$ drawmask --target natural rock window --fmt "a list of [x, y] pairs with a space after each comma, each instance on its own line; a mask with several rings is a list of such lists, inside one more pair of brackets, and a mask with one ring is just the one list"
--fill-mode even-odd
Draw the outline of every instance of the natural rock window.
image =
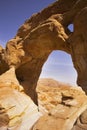
[[70, 31], [71, 32], [75, 31], [74, 30], [74, 25], [73, 24], [69, 24], [68, 27], [68, 28]]
[[[44, 9], [38, 13], [33, 15], [18, 29], [17, 33], [14, 38], [8, 41], [5, 48], [0, 47], [0, 102], [1, 108], [0, 114], [1, 130], [3, 129], [2, 125], [8, 127], [7, 129], [23, 130], [27, 129], [28, 130], [78, 130], [76, 129], [83, 130], [81, 129], [87, 130], [87, 70], [87, 0], [58, 0], [51, 5]], [[48, 67], [52, 71], [56, 70], [56, 72], [52, 72], [52, 77], [55, 73], [59, 76], [61, 75], [60, 70], [62, 70], [62, 75], [67, 82], [65, 78], [73, 80], [71, 78], [72, 75], [76, 79], [73, 73], [69, 67], [71, 66], [75, 68], [77, 72], [77, 84], [82, 87], [86, 94], [82, 91], [80, 87], [72, 87], [68, 86], [60, 87], [55, 87], [50, 83], [53, 88], [51, 92], [51, 89], [46, 87], [45, 91], [41, 91], [46, 92], [49, 94], [44, 93], [44, 97], [42, 92], [41, 94], [44, 101], [43, 104], [49, 112], [43, 116], [39, 113], [37, 108], [35, 104], [39, 105], [38, 104], [39, 99], [36, 92], [37, 82], [41, 73], [43, 66], [45, 66], [45, 62], [49, 60], [53, 56], [51, 63], [55, 65], [55, 67]], [[70, 69], [69, 77], [66, 75]], [[58, 65], [63, 68], [58, 70]], [[72, 60], [69, 65], [68, 61], [69, 59]], [[74, 31], [73, 28], [73, 24], [69, 24], [74, 22]], [[56, 59], [53, 58], [56, 52]], [[45, 89], [45, 84], [41, 86]], [[48, 102], [51, 106], [49, 109]], [[37, 92], [40, 94], [41, 90]], [[61, 54], [57, 55], [57, 52]], [[41, 115], [41, 117], [38, 121], [38, 119]], [[9, 121], [9, 127], [7, 125]], [[73, 61], [73, 66], [71, 65]], [[61, 66], [64, 65], [64, 68]], [[5, 111], [2, 109], [5, 108]], [[32, 99], [34, 102], [33, 104]]]
[[[7, 70], [14, 67], [16, 74], [17, 78], [20, 83], [24, 87], [26, 92], [34, 101], [37, 104], [36, 100], [37, 98], [35, 90], [37, 85], [37, 82], [41, 72], [42, 68], [48, 57], [53, 50], [59, 50], [64, 51], [69, 54], [70, 54], [73, 62], [74, 67], [76, 70], [78, 75], [77, 78], [77, 84], [82, 87], [82, 88], [86, 93], [87, 91], [87, 43], [87, 0], [59, 0], [55, 2], [50, 6], [49, 6], [38, 13], [34, 15], [27, 20], [25, 22], [18, 30], [17, 33], [14, 38], [8, 41], [5, 49], [1, 48], [0, 51], [0, 59], [1, 63], [0, 65], [1, 69], [0, 70], [0, 74], [4, 73]], [[70, 36], [71, 32], [68, 29], [71, 25], [73, 33]], [[75, 30], [73, 31], [73, 24], [69, 25], [70, 23], [74, 23], [74, 26]]]
[[69, 83], [75, 85], [76, 85], [77, 74], [76, 71], [73, 66], [72, 59], [71, 61], [71, 56], [65, 52], [61, 51], [53, 51], [49, 56], [47, 60], [43, 66], [42, 71], [40, 77], [41, 78], [52, 78], [62, 82]]

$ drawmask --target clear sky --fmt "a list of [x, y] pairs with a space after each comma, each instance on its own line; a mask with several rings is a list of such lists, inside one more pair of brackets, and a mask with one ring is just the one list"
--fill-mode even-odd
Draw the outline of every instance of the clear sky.
[[19, 27], [19, 25], [20, 27], [22, 23], [23, 24], [26, 19], [27, 19], [33, 14], [40, 11], [45, 7], [49, 5], [51, 3], [55, 1], [56, 0], [0, 0], [0, 43], [3, 43], [7, 41], [13, 37], [14, 37], [14, 36], [16, 33]]
[[[51, 3], [52, 3], [57, 0], [0, 0], [0, 44], [4, 46], [5, 46], [6, 42], [15, 36], [16, 33], [20, 25], [21, 26], [24, 22], [24, 21], [30, 17], [33, 14], [38, 12]], [[49, 57], [46, 63], [44, 64], [43, 69], [43, 70], [40, 77], [47, 77], [56, 79], [60, 81], [68, 83], [75, 84], [77, 75], [75, 69], [73, 68], [72, 61], [70, 56], [64, 52], [58, 51], [54, 51]]]

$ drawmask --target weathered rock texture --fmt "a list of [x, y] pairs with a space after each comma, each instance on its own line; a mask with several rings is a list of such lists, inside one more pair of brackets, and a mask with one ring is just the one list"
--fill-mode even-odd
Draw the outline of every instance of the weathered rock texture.
[[[66, 52], [71, 55], [73, 63], [78, 75], [77, 82], [83, 89], [83, 90], [87, 91], [87, 35], [87, 0], [59, 0], [54, 3], [40, 12], [36, 14], [33, 15], [30, 19], [26, 20], [24, 24], [20, 27], [15, 37], [7, 42], [6, 47], [4, 50], [0, 45], [0, 74], [2, 74], [0, 78], [0, 93], [1, 97], [0, 98], [1, 106], [6, 109], [8, 105], [8, 109], [10, 108], [7, 113], [4, 113], [7, 115], [6, 120], [4, 124], [5, 128], [9, 125], [7, 117], [8, 119], [13, 121], [11, 122], [10, 120], [11, 127], [15, 122], [15, 117], [18, 117], [17, 122], [19, 121], [21, 124], [21, 120], [25, 122], [25, 118], [30, 109], [34, 108], [35, 106], [29, 97], [28, 97], [23, 93], [19, 91], [25, 91], [25, 93], [31, 97], [36, 104], [38, 104], [37, 99], [36, 87], [39, 76], [41, 72], [42, 67], [45, 62], [50, 54], [53, 50], [61, 50]], [[79, 118], [75, 124], [76, 120], [86, 108], [87, 104], [85, 100], [86, 99], [86, 95], [82, 92], [82, 102], [80, 102], [79, 96], [79, 92], [77, 92], [77, 94], [76, 98], [73, 97], [75, 90], [72, 89], [71, 95], [68, 95], [68, 92], [63, 93], [62, 98], [62, 104], [58, 105], [56, 109], [58, 110], [57, 112], [63, 108], [63, 109], [67, 114], [67, 110], [69, 114], [63, 115], [65, 114], [61, 111], [57, 115], [60, 115], [56, 118], [56, 114], [55, 110], [50, 112], [50, 115], [46, 115], [47, 120], [51, 119], [51, 122], [55, 123], [55, 119], [61, 120], [61, 124], [62, 128], [59, 127], [61, 126], [57, 126], [58, 129], [65, 130], [70, 130], [75, 122], [74, 130], [79, 129], [78, 127], [83, 125], [85, 112], [84, 111], [83, 115], [80, 120]], [[72, 32], [68, 29], [68, 25], [70, 25], [71, 24], [75, 25], [74, 26], [74, 31]], [[27, 128], [24, 129], [22, 126], [27, 126], [23, 125], [22, 124], [21, 128], [15, 128], [13, 129], [23, 130], [27, 130]], [[44, 129], [50, 129], [46, 127], [51, 123], [47, 121]], [[29, 110], [26, 112], [26, 105]], [[16, 95], [18, 100], [16, 102], [15, 96], [16, 98]], [[28, 106], [30, 101], [32, 105]], [[24, 116], [22, 116], [24, 111], [25, 111], [25, 112]], [[67, 102], [67, 95], [69, 99]], [[14, 111], [12, 115], [11, 110]], [[62, 119], [61, 116], [65, 116]], [[41, 123], [44, 125], [45, 122]], [[43, 116], [41, 120], [43, 121]], [[38, 128], [38, 124], [36, 127]], [[19, 100], [20, 98], [22, 101]], [[12, 78], [13, 75], [13, 80]], [[12, 100], [11, 98], [12, 95]]]
[[5, 108], [3, 108], [0, 104], [0, 130], [2, 130], [6, 129], [7, 130], [9, 122], [9, 117], [7, 113], [6, 112]]
[[86, 130], [87, 128], [87, 97], [80, 87], [73, 87], [66, 85], [60, 83], [56, 81], [51, 79], [47, 79], [39, 80], [37, 88], [37, 91], [39, 99], [39, 108], [40, 112], [38, 112], [38, 108], [37, 107], [30, 98], [24, 92], [24, 90], [17, 80], [15, 74], [15, 70], [13, 66], [11, 69], [10, 69], [0, 76], [0, 130], [48, 130]]
[[30, 130], [30, 129], [34, 123], [38, 120], [41, 115], [39, 111], [38, 113], [38, 109], [37, 107], [30, 98], [30, 97], [26, 95], [23, 91], [23, 90], [22, 86], [20, 86], [15, 76], [15, 73], [14, 68], [11, 68], [10, 70], [6, 72], [2, 75], [0, 77], [0, 130], [7, 130], [8, 127], [8, 130]]
[[[0, 49], [0, 61], [1, 59], [0, 65], [1, 69], [0, 70], [0, 75], [11, 67], [14, 66], [16, 71], [16, 75], [18, 80], [23, 86], [25, 90], [25, 91], [34, 101], [37, 105], [37, 95], [35, 90], [38, 79], [43, 65], [47, 59], [50, 53], [54, 50], [61, 50], [66, 52], [70, 54], [71, 55], [74, 66], [78, 74], [77, 82], [86, 92], [87, 88], [87, 69], [86, 71], [87, 65], [87, 59], [86, 61], [87, 54], [87, 50], [86, 52], [87, 46], [87, 17], [87, 0], [58, 0], [56, 2], [44, 9], [40, 12], [36, 14], [33, 15], [30, 19], [26, 20], [24, 24], [20, 27], [15, 37], [9, 41], [8, 42], [5, 49], [4, 50], [1, 46]], [[73, 33], [68, 29], [68, 25], [72, 24], [71, 23], [74, 25], [74, 29]]]
[[77, 87], [72, 87], [66, 84], [62, 84], [54, 80], [50, 79], [41, 79], [40, 81], [39, 79], [37, 90], [39, 98], [39, 102], [41, 111], [46, 113], [42, 116], [32, 128], [31, 130], [87, 130], [87, 97], [80, 87], [76, 88]]
[[[87, 79], [87, 75], [86, 66], [87, 68], [86, 58], [87, 54], [86, 49], [87, 36], [86, 38], [87, 32], [87, 25], [86, 23], [87, 19], [86, 14], [87, 16], [87, 7], [86, 9], [87, 4], [87, 0], [60, 0], [46, 8], [40, 12], [32, 16], [30, 19], [26, 20], [24, 24], [20, 27], [15, 37], [9, 41], [8, 42], [6, 46], [6, 50], [0, 47], [0, 57], [1, 61], [0, 66], [1, 67], [0, 72], [1, 74], [9, 68], [13, 66], [14, 66], [16, 70], [16, 74], [19, 81], [24, 87], [27, 94], [31, 96], [31, 97], [35, 102], [37, 105], [37, 99], [36, 101], [37, 95], [35, 91], [35, 90], [38, 78], [41, 72], [41, 69], [44, 63], [47, 59], [50, 53], [54, 50], [61, 50], [65, 51], [71, 55], [75, 69], [77, 70], [78, 76], [77, 82], [86, 92]], [[73, 23], [74, 27], [74, 31], [72, 34], [68, 29], [68, 25], [70, 24]], [[24, 81], [28, 85], [23, 85], [25, 84]]]

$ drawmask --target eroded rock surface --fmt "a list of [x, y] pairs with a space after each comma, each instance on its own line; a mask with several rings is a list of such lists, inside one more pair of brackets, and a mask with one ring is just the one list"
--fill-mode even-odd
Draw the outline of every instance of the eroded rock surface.
[[8, 127], [8, 130], [29, 130], [32, 126], [39, 118], [41, 115], [39, 111], [38, 113], [38, 108], [33, 102], [30, 97], [26, 95], [23, 91], [22, 86], [20, 86], [15, 76], [15, 73], [14, 68], [11, 68], [11, 69], [2, 75], [0, 77], [0, 106], [1, 104], [0, 111], [0, 130], [7, 130]]
[[0, 130], [7, 130], [9, 123], [9, 117], [5, 109], [6, 108], [3, 108], [0, 104]]
[[[17, 33], [14, 38], [8, 41], [5, 49], [4, 50], [1, 46], [0, 49], [0, 67], [3, 69], [0, 69], [0, 75], [11, 67], [15, 67], [17, 79], [19, 80], [20, 84], [22, 84], [26, 93], [31, 97], [36, 104], [38, 104], [37, 101], [37, 96], [36, 91], [35, 91], [38, 79], [41, 72], [42, 67], [45, 62], [50, 54], [53, 50], [61, 50], [66, 52], [71, 55], [73, 63], [78, 75], [77, 81], [78, 85], [80, 85], [86, 92], [87, 86], [87, 70], [86, 72], [87, 64], [86, 58], [87, 56], [86, 52], [87, 47], [86, 43], [87, 41], [86, 37], [87, 33], [87, 25], [86, 23], [87, 19], [86, 14], [87, 16], [87, 0], [58, 0], [40, 12], [31, 16], [32, 17], [27, 20], [26, 20], [24, 24], [19, 28]], [[74, 27], [74, 29], [72, 33], [68, 28], [68, 26], [72, 23]]]
[[[0, 105], [4, 108], [6, 117], [4, 121], [4, 126], [5, 127], [1, 126], [1, 128], [5, 129], [9, 127], [14, 130], [28, 130], [39, 117], [39, 113], [33, 101], [38, 105], [36, 89], [38, 79], [42, 69], [42, 67], [45, 62], [50, 54], [54, 50], [61, 50], [66, 52], [71, 55], [73, 63], [78, 75], [77, 80], [78, 86], [79, 84], [86, 93], [87, 91], [87, 34], [87, 0], [58, 0], [40, 12], [32, 16], [19, 28], [17, 33], [14, 38], [8, 41], [4, 50], [0, 45], [0, 75], [1, 73], [0, 80]], [[46, 102], [50, 102], [51, 108], [50, 108], [45, 104], [43, 102], [43, 107], [45, 107], [45, 110], [49, 111], [47, 114], [40, 118], [40, 119], [33, 128], [33, 130], [39, 129], [44, 130], [52, 129], [57, 130], [72, 130], [70, 129], [77, 130], [86, 129], [86, 116], [87, 102], [85, 93], [81, 89], [76, 90], [75, 88], [69, 88], [65, 87], [67, 88], [63, 90], [59, 88], [60, 93], [56, 91], [55, 95], [60, 96], [60, 98], [55, 96], [55, 102], [51, 101], [52, 92], [48, 93], [48, 95], [51, 95]], [[74, 29], [72, 33], [68, 28], [69, 24], [73, 24]], [[44, 100], [47, 98], [46, 96], [41, 98]], [[29, 118], [26, 119], [27, 115], [30, 115]], [[30, 121], [30, 124], [26, 123]], [[30, 95], [31, 99], [28, 97]], [[2, 125], [3, 122], [0, 122]], [[56, 90], [54, 87], [54, 91]]]
[[42, 79], [38, 82], [38, 86], [37, 90], [39, 97], [39, 102], [42, 110], [43, 112], [45, 108], [46, 110], [44, 116], [41, 117], [33, 127], [31, 130], [86, 130], [87, 128], [87, 97], [80, 87], [76, 88], [77, 87], [72, 87], [67, 84], [65, 85], [57, 82], [57, 81], [50, 79]]

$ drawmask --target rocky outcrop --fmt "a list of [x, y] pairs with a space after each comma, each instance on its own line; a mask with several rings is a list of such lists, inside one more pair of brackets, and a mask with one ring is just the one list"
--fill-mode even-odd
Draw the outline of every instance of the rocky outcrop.
[[[44, 116], [41, 117], [32, 128], [31, 130], [66, 130], [86, 130], [87, 128], [87, 97], [80, 87], [76, 88], [77, 87], [68, 86], [70, 85], [66, 84], [67, 85], [59, 83], [57, 81], [50, 79], [40, 79], [40, 81], [38, 83], [37, 92], [38, 92], [40, 107], [41, 110], [45, 112], [45, 113]], [[45, 111], [44, 110], [45, 108]]]
[[0, 130], [5, 130], [6, 129], [7, 130], [9, 122], [9, 117], [7, 113], [6, 112], [5, 108], [3, 108], [0, 104]]
[[70, 130], [86, 130], [87, 128], [87, 97], [80, 87], [72, 87], [67, 84], [65, 85], [51, 79], [42, 79], [38, 81], [37, 91], [39, 100], [38, 102], [39, 104], [39, 110], [38, 112], [38, 107], [34, 104], [30, 97], [25, 94], [24, 91], [23, 86], [19, 84], [17, 80], [15, 74], [15, 70], [13, 66], [12, 68], [0, 76], [0, 130], [8, 130], [6, 129], [13, 130], [37, 130], [35, 129], [44, 130]]
[[[35, 91], [38, 79], [41, 72], [42, 67], [45, 62], [50, 54], [53, 50], [61, 50], [66, 52], [70, 54], [71, 55], [74, 66], [78, 74], [77, 82], [86, 92], [87, 86], [87, 75], [86, 66], [87, 68], [86, 58], [87, 54], [86, 53], [86, 44], [87, 40], [86, 38], [87, 32], [86, 34], [87, 26], [86, 22], [87, 20], [87, 16], [86, 18], [87, 12], [87, 0], [58, 0], [40, 12], [32, 16], [27, 20], [25, 22], [18, 30], [17, 34], [14, 38], [7, 42], [6, 48], [4, 50], [1, 46], [0, 49], [0, 65], [1, 69], [0, 70], [0, 74], [4, 73], [5, 71], [14, 66], [16, 71], [16, 76], [18, 80], [23, 86], [25, 91], [34, 101], [37, 105], [37, 96], [36, 91]], [[68, 28], [68, 26], [72, 23], [74, 27], [74, 31], [72, 33]]]
[[[40, 116], [36, 106], [33, 101], [38, 105], [36, 89], [38, 79], [42, 69], [42, 67], [45, 62], [50, 54], [54, 50], [61, 50], [66, 52], [71, 55], [73, 63], [78, 75], [77, 80], [78, 86], [79, 84], [86, 93], [87, 89], [87, 59], [86, 61], [87, 53], [87, 23], [86, 24], [87, 18], [87, 0], [58, 0], [48, 7], [44, 9], [40, 12], [32, 16], [19, 28], [17, 33], [14, 38], [8, 41], [4, 50], [0, 45], [0, 75], [1, 73], [0, 80], [0, 104], [4, 111], [1, 111], [0, 120], [0, 124], [1, 130], [7, 129], [7, 128], [15, 130], [26, 130], [31, 129], [32, 125], [37, 121], [37, 122], [32, 129], [37, 129], [46, 130], [51, 129], [58, 130], [79, 130], [86, 129], [86, 127], [87, 98], [84, 92], [80, 89], [76, 90], [77, 89], [71, 87], [63, 89], [58, 88], [58, 93], [54, 87], [54, 93], [56, 91], [55, 96], [55, 102], [51, 99], [52, 94], [51, 92], [47, 94], [51, 97], [47, 99], [47, 96], [40, 96], [39, 103], [41, 98], [48, 101], [50, 106], [49, 108], [44, 102], [40, 105], [46, 110], [47, 114], [43, 116], [38, 120]], [[74, 31], [72, 32], [67, 28], [72, 23], [74, 27]]]
[[83, 9], [78, 13], [78, 14], [75, 19], [74, 22], [75, 29], [73, 35], [71, 36], [70, 37], [71, 46], [72, 50], [71, 54], [74, 65], [74, 66], [76, 69], [78, 74], [78, 78], [77, 81], [78, 85], [82, 86], [83, 90], [85, 90], [86, 93], [87, 89], [87, 74], [86, 70], [87, 62], [86, 60], [87, 54], [86, 50], [87, 46], [86, 42], [87, 40], [87, 30], [86, 32], [87, 28], [87, 22], [86, 24], [87, 18], [87, 7]]
[[47, 78], [41, 78], [43, 79], [39, 79], [37, 86], [37, 89], [38, 99], [40, 112], [41, 110], [43, 114], [44, 111], [49, 111], [53, 109], [59, 104], [62, 102], [62, 93], [63, 91], [67, 91], [71, 90], [71, 86], [68, 84], [64, 84], [55, 80]]
[[0, 106], [1, 104], [0, 109], [0, 130], [7, 130], [7, 127], [10, 130], [29, 130], [32, 126], [39, 118], [41, 115], [39, 111], [38, 113], [38, 108], [33, 102], [30, 97], [26, 95], [23, 91], [23, 87], [19, 85], [19, 84], [15, 76], [15, 73], [14, 68], [11, 68], [11, 69], [2, 75], [0, 77]]

